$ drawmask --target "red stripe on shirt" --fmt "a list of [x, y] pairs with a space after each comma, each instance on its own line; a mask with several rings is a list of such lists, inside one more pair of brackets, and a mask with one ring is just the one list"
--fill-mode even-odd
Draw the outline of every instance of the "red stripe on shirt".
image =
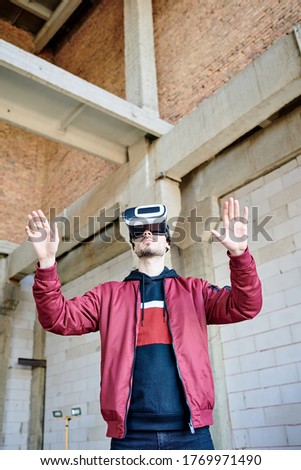
[[[139, 325], [138, 339], [137, 346], [142, 346], [152, 344], [171, 344], [172, 340], [167, 321], [166, 318], [164, 322], [164, 308], [153, 307], [151, 308], [144, 308], [144, 322], [143, 326], [140, 320]], [[140, 311], [140, 319], [142, 319], [142, 308]]]

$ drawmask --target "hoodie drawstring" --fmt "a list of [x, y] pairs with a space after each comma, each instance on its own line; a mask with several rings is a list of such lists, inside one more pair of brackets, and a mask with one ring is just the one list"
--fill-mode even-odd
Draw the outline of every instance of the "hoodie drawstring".
[[164, 303], [163, 320], [165, 324], [167, 320], [167, 305], [165, 291], [165, 281], [163, 281], [163, 299]]
[[144, 319], [145, 311], [144, 307], [145, 291], [145, 278], [146, 277], [142, 276], [142, 316], [141, 325], [144, 326]]
[[163, 298], [164, 302], [163, 321], [166, 323], [168, 320], [168, 312], [166, 306], [165, 292], [164, 288], [165, 282], [165, 278], [178, 278], [178, 274], [173, 269], [169, 269], [165, 267], [161, 274], [157, 276], [149, 276], [146, 274], [141, 272], [137, 269], [132, 271], [123, 281], [139, 281], [140, 283], [141, 302], [140, 306], [141, 310], [141, 326], [144, 326], [145, 316], [145, 303], [147, 303], [146, 296], [147, 298], [147, 289], [149, 284], [154, 282], [157, 284], [160, 280], [163, 285]]

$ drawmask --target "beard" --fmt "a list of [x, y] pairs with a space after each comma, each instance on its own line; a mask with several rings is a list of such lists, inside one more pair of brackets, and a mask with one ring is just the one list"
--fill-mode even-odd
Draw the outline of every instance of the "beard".
[[166, 251], [166, 247], [165, 246], [155, 245], [149, 245], [147, 246], [143, 246], [138, 249], [136, 249], [136, 254], [138, 257], [139, 258], [147, 257], [164, 256]]

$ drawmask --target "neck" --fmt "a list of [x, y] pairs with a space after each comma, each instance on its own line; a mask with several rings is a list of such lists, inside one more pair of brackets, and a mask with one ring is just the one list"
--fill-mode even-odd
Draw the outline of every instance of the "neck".
[[138, 269], [141, 272], [146, 274], [150, 276], [156, 276], [160, 274], [163, 271], [164, 267], [164, 257], [160, 256], [153, 256], [151, 257], [145, 257], [139, 258]]

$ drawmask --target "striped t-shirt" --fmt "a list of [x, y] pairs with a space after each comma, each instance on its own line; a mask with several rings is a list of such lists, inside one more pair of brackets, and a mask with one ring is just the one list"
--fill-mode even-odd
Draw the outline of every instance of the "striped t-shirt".
[[127, 430], [154, 430], [158, 431], [188, 429], [189, 415], [182, 384], [177, 367], [168, 320], [168, 313], [165, 308], [164, 295], [164, 277], [177, 277], [176, 271], [166, 268], [159, 276], [152, 277], [134, 270], [125, 280], [140, 280], [141, 300], [138, 339], [136, 348], [132, 392], [127, 421]]

